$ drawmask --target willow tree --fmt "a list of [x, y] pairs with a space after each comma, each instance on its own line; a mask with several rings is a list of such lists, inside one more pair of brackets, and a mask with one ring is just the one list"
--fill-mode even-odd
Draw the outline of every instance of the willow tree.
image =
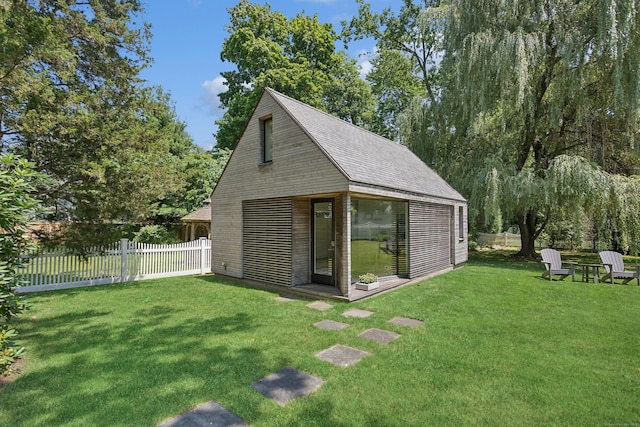
[[[451, 122], [451, 132], [458, 148], [451, 160], [457, 164], [457, 178], [471, 198], [484, 199], [487, 192], [487, 171], [495, 170], [504, 192], [500, 202], [503, 213], [521, 228], [521, 256], [535, 255], [534, 242], [551, 216], [552, 207], [565, 200], [580, 200], [578, 187], [568, 196], [561, 191], [565, 186], [549, 184], [558, 177], [551, 172], [557, 158], [575, 167], [577, 163], [562, 155], [582, 156], [614, 172], [631, 173], [638, 165], [637, 156], [638, 104], [640, 92], [640, 0], [587, 0], [583, 1], [555, 0], [476, 1], [470, 0], [453, 0], [445, 31], [445, 56], [442, 64], [449, 78], [443, 91], [443, 107], [447, 109]], [[586, 168], [579, 168], [582, 174], [596, 173]], [[588, 179], [584, 177], [573, 185], [583, 185]]]

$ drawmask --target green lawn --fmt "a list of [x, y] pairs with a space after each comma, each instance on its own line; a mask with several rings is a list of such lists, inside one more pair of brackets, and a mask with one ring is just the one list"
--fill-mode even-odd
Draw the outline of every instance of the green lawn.
[[[16, 323], [27, 351], [23, 371], [16, 381], [0, 389], [0, 426], [152, 426], [208, 400], [216, 400], [254, 426], [574, 425], [630, 425], [640, 423], [640, 288], [634, 285], [590, 284], [541, 280], [541, 263], [509, 261], [497, 253], [473, 254], [469, 265], [459, 270], [355, 304], [337, 303], [325, 313], [307, 308], [308, 301], [277, 302], [275, 294], [219, 281], [212, 277], [183, 277], [27, 295], [32, 308]], [[249, 384], [285, 366], [290, 366], [322, 378], [327, 382], [314, 394], [281, 407], [254, 391]], [[348, 369], [337, 367], [313, 357], [315, 353], [339, 343], [373, 353]], [[357, 337], [370, 326], [402, 333], [400, 339], [384, 345]], [[425, 320], [424, 326], [412, 330], [386, 323], [397, 315]], [[325, 318], [350, 323], [343, 331], [324, 331], [312, 325]], [[375, 311], [368, 319], [344, 318], [341, 313], [353, 307]]]

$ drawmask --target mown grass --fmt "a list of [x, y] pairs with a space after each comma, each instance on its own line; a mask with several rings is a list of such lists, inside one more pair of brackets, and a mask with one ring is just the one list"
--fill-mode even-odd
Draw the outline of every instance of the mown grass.
[[[539, 425], [584, 425], [631, 424], [640, 422], [640, 359], [638, 329], [640, 322], [640, 288], [634, 285], [587, 284], [578, 282], [550, 282], [540, 278], [541, 263], [515, 261], [493, 251], [473, 255], [465, 268], [355, 304], [337, 303], [325, 313], [307, 308], [308, 301], [277, 302], [274, 293], [253, 289], [207, 277], [176, 278], [27, 295], [32, 308], [17, 322], [22, 344], [28, 347], [23, 371], [14, 382], [0, 389], [0, 424], [8, 426], [152, 426], [206, 401], [215, 400], [254, 426], [302, 425], [307, 426]], [[316, 393], [281, 407], [254, 391], [249, 384], [285, 366], [290, 366], [323, 378], [326, 382]], [[373, 353], [349, 368], [340, 368], [313, 357], [317, 352], [339, 343]], [[401, 338], [385, 345], [359, 338], [358, 334], [372, 326], [401, 333]], [[414, 330], [386, 323], [396, 315], [424, 320], [426, 324]], [[312, 324], [325, 318], [350, 323], [350, 327], [340, 331], [317, 330]], [[376, 314], [366, 319], [344, 318], [341, 313], [351, 308], [371, 309]]]

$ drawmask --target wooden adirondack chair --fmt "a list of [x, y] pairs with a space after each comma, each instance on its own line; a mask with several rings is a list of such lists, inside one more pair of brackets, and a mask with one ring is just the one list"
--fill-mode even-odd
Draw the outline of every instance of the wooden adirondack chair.
[[635, 278], [638, 282], [638, 286], [640, 286], [640, 265], [633, 265], [636, 271], [626, 271], [623, 259], [620, 253], [612, 251], [601, 251], [599, 254], [605, 269], [606, 273], [602, 278], [603, 283], [608, 278], [613, 284], [615, 279], [623, 279], [623, 284], [627, 283]]
[[[542, 273], [542, 278], [549, 277], [550, 282], [552, 280], [554, 275], [561, 276], [562, 280], [568, 276], [572, 276], [572, 280], [575, 281], [575, 270], [577, 263], [575, 262], [562, 262], [560, 253], [556, 250], [548, 248], [541, 250], [542, 262], [545, 266], [546, 271]], [[564, 265], [567, 268], [563, 268]]]

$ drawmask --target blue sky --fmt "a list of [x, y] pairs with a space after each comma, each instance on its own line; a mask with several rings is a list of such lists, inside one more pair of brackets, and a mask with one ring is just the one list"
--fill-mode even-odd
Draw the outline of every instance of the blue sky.
[[[210, 150], [216, 142], [213, 134], [217, 130], [214, 121], [222, 116], [217, 95], [224, 90], [220, 72], [233, 69], [233, 64], [220, 61], [221, 46], [227, 35], [225, 28], [229, 21], [228, 9], [236, 5], [239, 0], [145, 0], [144, 5], [146, 10], [144, 18], [152, 27], [151, 55], [154, 59], [153, 64], [141, 74], [150, 85], [158, 85], [171, 95], [179, 119], [187, 124], [187, 130], [197, 145]], [[273, 0], [268, 2], [273, 10], [279, 11], [289, 18], [301, 12], [310, 15], [317, 14], [320, 22], [332, 24], [340, 32], [340, 20], [348, 20], [357, 13], [357, 5], [354, 0]], [[373, 49], [374, 41], [351, 43], [347, 52], [361, 63], [365, 73], [368, 66], [367, 58], [359, 53]], [[400, 1], [397, 0], [371, 0], [372, 8], [378, 11]], [[337, 48], [344, 49], [343, 43], [338, 41]], [[262, 4], [266, 2], [253, 1]]]

